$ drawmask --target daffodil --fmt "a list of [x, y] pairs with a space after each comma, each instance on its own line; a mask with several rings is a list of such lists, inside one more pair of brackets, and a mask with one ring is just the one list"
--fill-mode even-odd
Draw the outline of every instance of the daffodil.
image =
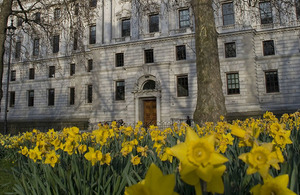
[[101, 165], [105, 164], [110, 165], [111, 159], [110, 153], [106, 153], [106, 154], [102, 156], [102, 158], [100, 162], [100, 166]]
[[276, 132], [274, 138], [275, 139], [271, 142], [278, 145], [279, 147], [284, 148], [286, 147], [286, 144], [291, 144], [293, 143], [290, 138], [291, 131], [288, 131], [283, 130]]
[[[191, 185], [195, 186], [196, 189], [201, 187], [199, 178], [208, 183], [212, 182], [212, 179], [216, 176], [221, 174], [222, 175], [225, 170], [223, 167], [219, 168], [222, 164], [228, 161], [228, 159], [215, 151], [215, 139], [213, 135], [210, 135], [200, 138], [198, 136], [194, 131], [187, 127], [186, 137], [185, 142], [174, 146], [171, 148], [172, 154], [180, 160], [181, 168], [180, 173], [182, 180]], [[218, 188], [212, 189], [210, 187], [211, 192], [223, 193], [224, 187], [223, 182], [217, 186], [213, 185]]]
[[139, 158], [136, 154], [136, 156], [132, 156], [131, 161], [131, 162], [133, 165], [137, 165], [141, 163], [140, 158], [140, 156]]
[[42, 154], [39, 150], [37, 145], [34, 149], [30, 149], [28, 152], [29, 158], [33, 160], [35, 163], [37, 160], [41, 160], [42, 158], [41, 154]]
[[178, 195], [176, 194], [178, 193], [174, 192], [175, 182], [175, 175], [173, 174], [164, 176], [162, 172], [157, 166], [152, 163], [150, 167], [147, 172], [145, 179], [138, 183], [129, 187], [125, 187], [125, 195], [139, 195], [137, 194], [146, 195]]
[[53, 149], [52, 151], [50, 151], [47, 155], [46, 153], [46, 158], [44, 163], [46, 164], [50, 164], [53, 168], [55, 165], [59, 160], [60, 155], [57, 155]]
[[92, 163], [92, 166], [94, 166], [96, 162], [100, 161], [102, 158], [102, 154], [99, 150], [95, 151], [93, 147], [89, 147], [89, 152], [84, 155], [85, 158]]
[[82, 154], [87, 151], [87, 146], [85, 145], [80, 145], [80, 147], [79, 145], [77, 149], [80, 154]]
[[270, 175], [268, 178], [264, 179], [264, 183], [263, 185], [259, 184], [255, 186], [251, 189], [251, 193], [254, 195], [295, 195], [297, 194], [287, 188], [289, 180], [289, 177], [286, 173], [285, 175], [281, 175], [275, 178], [272, 178]]
[[259, 146], [255, 144], [254, 145], [252, 149], [249, 153], [245, 153], [239, 156], [239, 158], [249, 165], [248, 169], [247, 170], [247, 174], [253, 174], [257, 172], [259, 172], [262, 177], [265, 178], [267, 177], [270, 166], [272, 166], [276, 169], [279, 170], [280, 168], [278, 164], [279, 160], [277, 156], [276, 152], [273, 152], [273, 144], [269, 143], [265, 143], [260, 146]]

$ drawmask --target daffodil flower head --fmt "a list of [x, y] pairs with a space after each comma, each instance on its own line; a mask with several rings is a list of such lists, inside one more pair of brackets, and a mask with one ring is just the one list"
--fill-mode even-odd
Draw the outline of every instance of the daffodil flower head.
[[44, 163], [46, 164], [50, 164], [53, 168], [55, 165], [55, 164], [59, 162], [59, 159], [60, 155], [57, 155], [54, 150], [51, 150], [47, 155], [46, 153], [46, 158]]
[[138, 183], [129, 187], [125, 187], [125, 195], [135, 195], [139, 194], [146, 195], [179, 195], [174, 191], [175, 183], [175, 176], [174, 174], [168, 175], [163, 175], [162, 171], [154, 164], [152, 163], [150, 167], [147, 172], [145, 179]]
[[281, 175], [275, 178], [273, 178], [270, 176], [268, 176], [265, 180], [264, 178], [264, 183], [263, 185], [259, 184], [253, 187], [250, 191], [253, 195], [295, 195], [297, 194], [287, 188], [289, 180], [289, 177], [286, 173], [285, 175]]

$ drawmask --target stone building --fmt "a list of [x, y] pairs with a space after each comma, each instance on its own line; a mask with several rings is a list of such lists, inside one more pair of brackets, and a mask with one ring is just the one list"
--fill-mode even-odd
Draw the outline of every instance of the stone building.
[[[188, 116], [192, 116], [195, 108], [197, 95], [197, 84], [195, 58], [194, 23], [192, 10], [187, 0], [151, 0], [149, 5], [144, 7], [135, 0], [90, 0], [85, 7], [82, 2], [70, 4], [72, 19], [63, 17], [65, 8], [54, 6], [46, 13], [36, 11], [32, 14], [33, 20], [43, 19], [54, 23], [51, 35], [21, 30], [27, 25], [15, 17], [15, 25], [18, 29], [14, 37], [9, 89], [9, 105], [8, 120], [13, 123], [30, 121], [30, 124], [52, 123], [73, 124], [89, 123], [89, 127], [93, 128], [98, 122], [111, 121], [121, 119], [127, 123], [132, 124], [140, 120], [147, 124], [160, 124], [177, 119], [184, 119]], [[218, 43], [224, 94], [229, 115], [258, 115], [268, 110], [276, 112], [291, 112], [299, 109], [300, 99], [300, 57], [299, 26], [300, 10], [297, 2], [284, 10], [277, 9], [269, 0], [252, 5], [245, 4], [238, 6], [235, 2], [219, 0], [216, 5], [215, 20], [219, 36]], [[1, 104], [1, 116], [3, 120], [5, 103], [3, 98]], [[88, 20], [80, 14], [89, 15]], [[6, 86], [5, 78], [2, 85]], [[9, 57], [6, 52], [6, 62]]]

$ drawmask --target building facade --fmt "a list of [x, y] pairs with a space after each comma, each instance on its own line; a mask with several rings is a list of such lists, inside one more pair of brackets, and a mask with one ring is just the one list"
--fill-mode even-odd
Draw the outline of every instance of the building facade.
[[[8, 120], [15, 122], [29, 121], [52, 122], [89, 122], [89, 128], [95, 128], [98, 122], [110, 121], [122, 119], [125, 123], [132, 124], [142, 120], [145, 124], [159, 124], [174, 119], [184, 119], [188, 116], [192, 116], [196, 105], [197, 89], [196, 58], [194, 32], [195, 26], [192, 9], [188, 0], [153, 0], [144, 5], [135, 0], [130, 1], [122, 0], [93, 0], [84, 5], [80, 2], [70, 2], [68, 14], [62, 6], [52, 6], [50, 10], [32, 13], [33, 20], [37, 23], [54, 23], [51, 32], [33, 31], [19, 18], [15, 18], [15, 26], [19, 26], [14, 37], [9, 86], [9, 105]], [[299, 7], [297, 1], [281, 10], [270, 1], [259, 2], [254, 5], [244, 4], [239, 5], [234, 1], [217, 1], [215, 15], [216, 27], [219, 34], [218, 44], [224, 95], [226, 100], [226, 107], [229, 115], [247, 115], [260, 114], [268, 110], [276, 112], [291, 112], [297, 110], [300, 104], [300, 44]], [[4, 118], [5, 97], [1, 103], [1, 117]], [[5, 78], [3, 84], [5, 90], [6, 82]], [[8, 59], [8, 53], [4, 56]]]

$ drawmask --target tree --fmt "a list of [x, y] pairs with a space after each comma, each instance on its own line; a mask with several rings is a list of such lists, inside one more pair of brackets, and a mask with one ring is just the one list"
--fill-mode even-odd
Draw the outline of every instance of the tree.
[[225, 98], [222, 89], [222, 82], [220, 72], [220, 66], [218, 52], [217, 40], [218, 36], [215, 25], [213, 4], [212, 0], [192, 0], [191, 3], [193, 9], [195, 20], [195, 27], [196, 55], [197, 77], [197, 82], [198, 86], [197, 93], [197, 103], [193, 118], [196, 124], [202, 124], [207, 121], [216, 122], [218, 121], [221, 115], [226, 116]]

